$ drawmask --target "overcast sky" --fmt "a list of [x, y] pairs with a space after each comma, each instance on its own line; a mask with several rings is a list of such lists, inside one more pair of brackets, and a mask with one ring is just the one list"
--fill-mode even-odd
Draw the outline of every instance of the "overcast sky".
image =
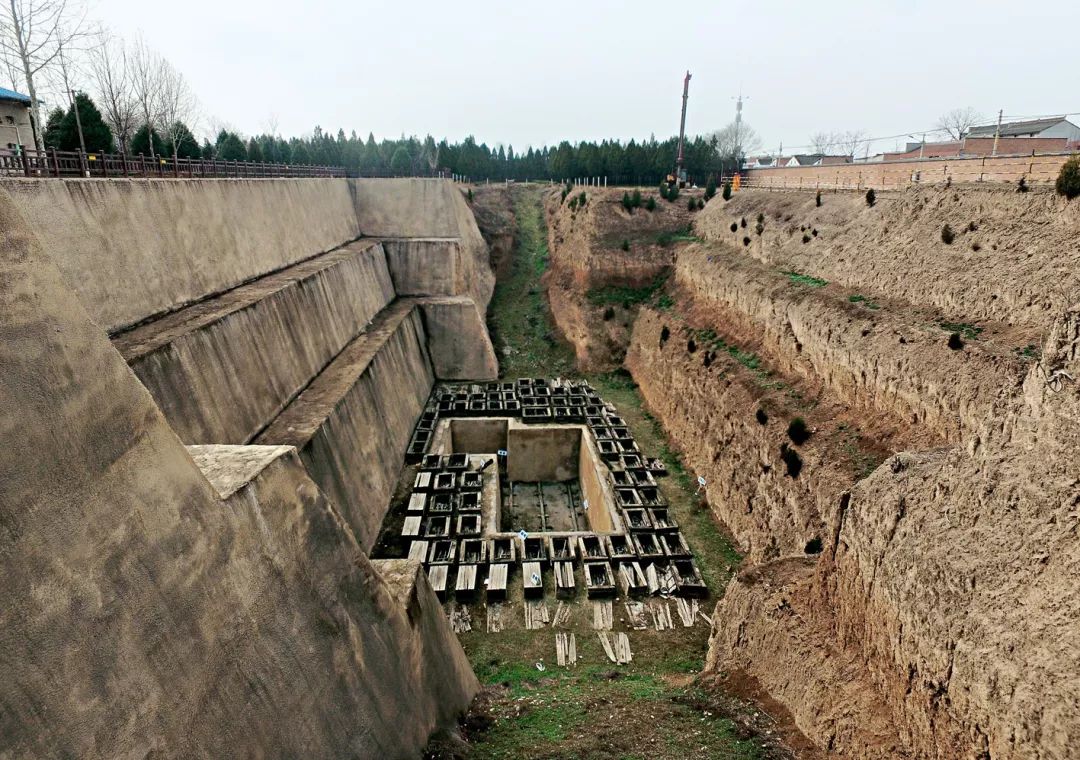
[[[940, 114], [957, 106], [973, 106], [987, 116], [1023, 116], [1080, 111], [1080, 65], [1076, 56], [1080, 9], [1078, 0], [938, 2], [863, 2], [671, 1], [432, 2], [428, 0], [308, 2], [197, 0], [168, 4], [143, 0], [96, 0], [91, 13], [125, 37], [140, 33], [187, 76], [203, 107], [202, 131], [224, 123], [247, 135], [265, 130], [273, 115], [283, 136], [309, 133], [315, 125], [391, 138], [403, 133], [511, 144], [517, 149], [566, 140], [667, 136], [677, 133], [684, 70], [692, 71], [687, 128], [692, 135], [716, 130], [732, 120], [740, 87], [745, 96], [744, 119], [758, 131], [766, 149], [804, 147], [813, 132], [858, 129], [879, 137], [932, 128]], [[902, 137], [875, 144], [874, 150], [891, 149]]]

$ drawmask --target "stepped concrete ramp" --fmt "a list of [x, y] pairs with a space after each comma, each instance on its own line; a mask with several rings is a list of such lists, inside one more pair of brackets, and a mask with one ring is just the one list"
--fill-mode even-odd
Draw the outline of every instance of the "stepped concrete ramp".
[[[430, 588], [414, 565], [369, 563], [338, 506], [309, 478], [293, 449], [234, 447], [186, 450], [102, 328], [171, 300], [192, 282], [185, 267], [175, 267], [184, 287], [161, 298], [152, 288], [131, 290], [139, 309], [114, 308], [91, 286], [75, 296], [62, 274], [7, 193], [0, 194], [0, 402], [6, 411], [0, 420], [0, 559], [5, 582], [0, 602], [0, 757], [75, 757], [409, 757], [418, 755], [431, 731], [465, 707], [478, 686]], [[371, 373], [401, 396], [400, 368], [375, 359]], [[400, 358], [424, 356], [415, 307], [402, 339], [413, 342]], [[368, 417], [376, 429], [398, 429], [419, 412], [403, 406], [397, 420]], [[84, 192], [42, 180], [41, 197]], [[419, 371], [416, 393], [430, 384], [430, 374]], [[210, 269], [240, 271], [207, 258]]]
[[[365, 236], [399, 239], [457, 238], [461, 251], [450, 258], [454, 260], [454, 291], [410, 292], [414, 295], [467, 295], [475, 300], [482, 313], [486, 313], [495, 282], [487, 247], [476, 224], [475, 218], [463, 195], [456, 185], [445, 180], [408, 178], [394, 179], [351, 179], [359, 228]], [[437, 250], [420, 254], [424, 258], [433, 253], [441, 258], [445, 255]], [[391, 258], [396, 283], [400, 268], [395, 268]]]
[[178, 435], [187, 443], [246, 443], [263, 430], [304, 387], [395, 297], [380, 245], [373, 241], [359, 241], [170, 314], [115, 337], [113, 342], [152, 394]]

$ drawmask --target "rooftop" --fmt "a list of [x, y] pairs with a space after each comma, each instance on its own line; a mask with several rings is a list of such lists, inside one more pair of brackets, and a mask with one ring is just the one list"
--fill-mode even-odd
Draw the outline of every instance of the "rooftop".
[[28, 105], [31, 103], [31, 98], [28, 96], [6, 88], [0, 87], [0, 101], [12, 101], [24, 103]]
[[[1000, 130], [1000, 136], [1014, 136], [1040, 132], [1066, 120], [1064, 116], [1057, 116], [1040, 119], [1002, 123]], [[992, 136], [996, 133], [997, 127], [996, 123], [971, 127], [966, 134], [966, 137], [979, 137]]]

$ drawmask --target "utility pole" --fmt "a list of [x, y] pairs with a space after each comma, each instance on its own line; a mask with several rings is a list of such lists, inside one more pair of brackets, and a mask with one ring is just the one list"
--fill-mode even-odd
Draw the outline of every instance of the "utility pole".
[[684, 86], [682, 98], [682, 104], [678, 150], [676, 162], [676, 178], [678, 182], [686, 182], [686, 173], [684, 167], [684, 150], [685, 126], [688, 96], [688, 88], [691, 77], [691, 73], [687, 70], [684, 80]]
[[1003, 109], [999, 109], [999, 113], [991, 155], [996, 157], [998, 148], [1003, 113]]
[[86, 155], [86, 147], [79, 113], [75, 93], [73, 90], [68, 90], [72, 105], [75, 116], [81, 151]]

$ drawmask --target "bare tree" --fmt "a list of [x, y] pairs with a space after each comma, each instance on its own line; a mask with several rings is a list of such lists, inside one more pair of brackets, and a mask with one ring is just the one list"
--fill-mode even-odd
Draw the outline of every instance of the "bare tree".
[[972, 127], [985, 120], [984, 116], [973, 108], [969, 106], [964, 108], [956, 108], [941, 116], [935, 126], [940, 130], [947, 133], [954, 140], [961, 140], [966, 132]]
[[823, 155], [828, 154], [840, 136], [833, 132], [817, 132], [810, 137], [810, 145], [813, 153]]
[[742, 121], [737, 120], [730, 123], [722, 129], [714, 133], [712, 137], [715, 141], [717, 151], [722, 159], [740, 160], [748, 154], [758, 150], [761, 146], [761, 141], [756, 132], [750, 125]]
[[181, 137], [193, 128], [196, 111], [196, 100], [193, 93], [182, 74], [166, 61], [162, 60], [160, 67], [161, 88], [160, 93], [160, 112], [163, 130], [172, 148], [173, 158], [177, 158]]
[[41, 78], [47, 76], [49, 69], [55, 66], [63, 50], [72, 51], [92, 33], [87, 27], [84, 8], [75, 0], [6, 0], [0, 7], [0, 53], [11, 68], [18, 68], [31, 100], [31, 108], [35, 126], [35, 134], [38, 150], [44, 149], [38, 87]]
[[849, 130], [840, 135], [838, 134], [833, 146], [840, 150], [842, 155], [853, 158], [860, 145], [866, 141], [867, 135], [864, 130]]
[[142, 38], [138, 38], [132, 47], [128, 58], [130, 66], [132, 93], [135, 100], [142, 126], [147, 126], [150, 157], [155, 157], [153, 135], [159, 126], [162, 119], [162, 90], [164, 83], [164, 73], [165, 61], [154, 51], [147, 46]]
[[90, 75], [94, 85], [104, 119], [113, 132], [121, 151], [126, 153], [139, 118], [139, 107], [133, 92], [132, 75], [128, 58], [128, 48], [122, 39], [105, 35], [102, 44], [91, 50], [88, 59]]

